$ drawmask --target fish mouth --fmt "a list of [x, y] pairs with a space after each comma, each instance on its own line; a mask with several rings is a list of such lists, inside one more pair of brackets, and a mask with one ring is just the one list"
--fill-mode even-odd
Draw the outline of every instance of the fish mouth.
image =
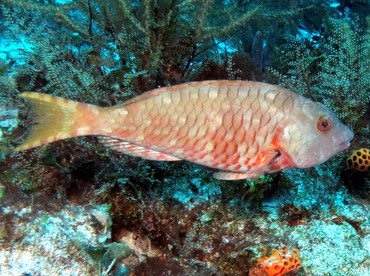
[[347, 127], [348, 128], [344, 131], [344, 135], [343, 138], [344, 142], [340, 143], [338, 146], [340, 150], [340, 151], [347, 150], [345, 149], [349, 148], [350, 144], [354, 137], [354, 133]]
[[346, 141], [338, 145], [338, 147], [339, 147], [341, 151], [346, 150], [348, 147], [349, 149], [350, 143], [352, 139], [347, 141]]

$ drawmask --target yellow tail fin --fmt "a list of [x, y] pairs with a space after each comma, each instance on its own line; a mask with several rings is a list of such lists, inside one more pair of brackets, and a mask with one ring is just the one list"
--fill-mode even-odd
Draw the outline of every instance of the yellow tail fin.
[[77, 102], [41, 93], [31, 92], [27, 92], [20, 94], [20, 97], [28, 100], [31, 104], [33, 112], [33, 125], [30, 132], [22, 144], [15, 148], [17, 151], [21, 151], [67, 138], [85, 135], [90, 135], [90, 130], [92, 126], [87, 125], [97, 116], [91, 117], [91, 114], [95, 115], [99, 113], [100, 108], [92, 105]]

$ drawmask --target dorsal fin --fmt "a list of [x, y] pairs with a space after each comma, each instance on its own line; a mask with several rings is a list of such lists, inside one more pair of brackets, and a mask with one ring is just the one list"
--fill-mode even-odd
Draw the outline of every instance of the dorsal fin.
[[141, 146], [119, 139], [103, 136], [101, 136], [97, 139], [104, 145], [116, 151], [132, 156], [139, 157], [150, 160], [163, 161], [178, 161], [182, 159], [176, 157], [152, 150], [148, 148]]

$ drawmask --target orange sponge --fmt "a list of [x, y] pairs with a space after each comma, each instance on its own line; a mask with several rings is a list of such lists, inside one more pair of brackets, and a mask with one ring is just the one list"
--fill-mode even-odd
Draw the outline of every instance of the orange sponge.
[[277, 276], [281, 276], [287, 273], [292, 271], [297, 270], [301, 267], [301, 264], [299, 255], [299, 251], [295, 249], [295, 250], [290, 251], [286, 248], [283, 248], [280, 252], [276, 249], [273, 250], [271, 255], [269, 256], [262, 257], [257, 260], [258, 268], [259, 268], [257, 273], [250, 273], [249, 275]]
[[365, 148], [361, 148], [361, 149], [354, 151], [351, 156], [347, 159], [347, 164], [349, 168], [362, 172], [367, 171], [370, 166], [370, 150]]

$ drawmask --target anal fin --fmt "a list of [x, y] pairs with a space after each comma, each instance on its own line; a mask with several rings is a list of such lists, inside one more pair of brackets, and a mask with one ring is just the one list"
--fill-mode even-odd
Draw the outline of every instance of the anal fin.
[[102, 144], [116, 151], [132, 156], [139, 157], [150, 160], [163, 161], [178, 161], [182, 159], [169, 155], [141, 146], [135, 144], [124, 140], [109, 137], [101, 136], [99, 140]]

